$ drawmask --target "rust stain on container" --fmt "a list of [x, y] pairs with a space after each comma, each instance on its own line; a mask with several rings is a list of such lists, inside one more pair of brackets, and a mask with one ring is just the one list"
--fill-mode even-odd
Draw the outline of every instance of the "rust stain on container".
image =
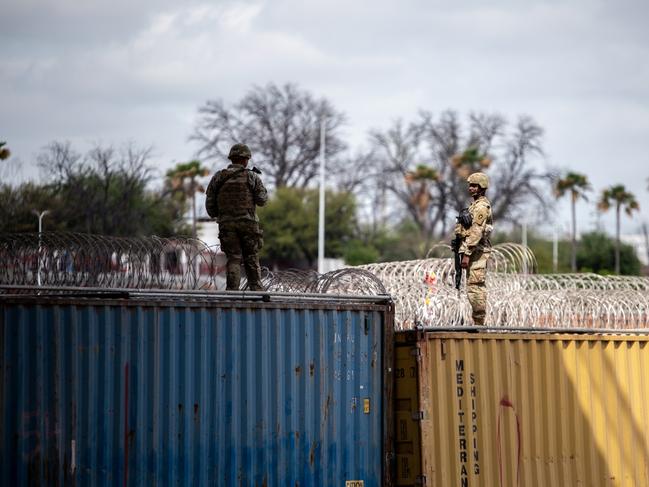
[[[269, 302], [203, 293], [155, 293], [132, 291], [127, 298], [101, 298], [73, 296], [7, 296], [0, 293], [0, 426], [0, 485], [190, 485], [338, 485], [348, 478], [366, 478], [366, 485], [390, 485], [391, 427], [390, 376], [393, 308], [387, 297], [273, 296]], [[349, 404], [360, 392], [373, 400], [373, 415], [349, 414]], [[374, 370], [368, 367], [366, 357], [373, 351], [378, 355]]]
[[309, 458], [309, 462], [311, 466], [313, 466], [315, 461], [315, 452], [317, 444], [317, 442], [313, 440], [312, 445], [310, 451]]
[[330, 406], [331, 404], [331, 396], [329, 395], [328, 394], [324, 408], [324, 422], [326, 422], [328, 418]]

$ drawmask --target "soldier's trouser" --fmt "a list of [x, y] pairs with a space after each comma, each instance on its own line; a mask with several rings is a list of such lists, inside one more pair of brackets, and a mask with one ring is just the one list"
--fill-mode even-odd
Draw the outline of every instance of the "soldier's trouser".
[[485, 282], [486, 274], [486, 267], [490, 252], [476, 251], [470, 257], [469, 265], [467, 273], [467, 295], [472, 308], [472, 317], [475, 325], [482, 326], [484, 325], [486, 314], [486, 307], [487, 295]]
[[258, 253], [263, 244], [262, 233], [257, 222], [251, 221], [241, 221], [237, 222], [227, 222], [219, 225], [219, 237], [221, 248], [227, 257], [226, 272], [226, 290], [238, 290], [240, 285], [240, 265], [243, 260], [249, 290], [263, 290], [261, 283], [261, 272]]

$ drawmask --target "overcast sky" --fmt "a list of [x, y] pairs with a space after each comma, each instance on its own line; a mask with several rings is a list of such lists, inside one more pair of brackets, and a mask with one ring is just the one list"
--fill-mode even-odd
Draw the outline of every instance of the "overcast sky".
[[[0, 0], [0, 140], [6, 140], [22, 167], [18, 177], [35, 178], [38, 174], [33, 162], [41, 147], [54, 140], [69, 140], [79, 152], [98, 142], [119, 145], [129, 141], [155, 148], [154, 161], [162, 172], [176, 162], [191, 159], [197, 147], [188, 140], [196, 119], [197, 108], [208, 99], [220, 98], [235, 103], [255, 84], [294, 82], [317, 96], [327, 96], [348, 118], [346, 130], [352, 149], [365, 145], [368, 128], [386, 128], [394, 118], [413, 119], [420, 108], [437, 113], [449, 108], [461, 111], [496, 111], [513, 121], [519, 114], [531, 115], [545, 130], [546, 158], [536, 163], [588, 173], [597, 192], [609, 184], [622, 183], [639, 198], [641, 214], [623, 223], [625, 232], [636, 232], [641, 221], [649, 219], [649, 153], [646, 147], [649, 138], [649, 4], [648, 0], [486, 1], [402, 1], [302, 0], [185, 2], [116, 0]], [[590, 229], [595, 220], [593, 207], [580, 203], [581, 230]], [[556, 221], [565, 226], [569, 219], [568, 200], [559, 205]], [[610, 215], [601, 221], [610, 230], [614, 229]]]

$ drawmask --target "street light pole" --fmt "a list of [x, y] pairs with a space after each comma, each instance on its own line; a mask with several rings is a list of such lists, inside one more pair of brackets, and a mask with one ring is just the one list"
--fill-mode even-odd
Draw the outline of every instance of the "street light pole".
[[50, 212], [49, 210], [45, 210], [41, 212], [36, 210], [32, 210], [32, 214], [33, 212], [38, 218], [38, 256], [37, 284], [40, 288], [41, 284], [41, 263], [42, 241], [41, 243], [42, 237], [42, 221], [45, 215], [49, 214]]
[[324, 274], [325, 244], [325, 164], [325, 123], [323, 119], [321, 123], [320, 140], [320, 177], [319, 200], [318, 245], [318, 274]]

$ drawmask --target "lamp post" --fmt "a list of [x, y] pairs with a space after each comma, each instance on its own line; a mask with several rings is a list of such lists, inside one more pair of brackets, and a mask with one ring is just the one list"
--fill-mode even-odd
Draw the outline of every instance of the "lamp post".
[[319, 199], [319, 211], [318, 234], [318, 274], [324, 274], [325, 248], [325, 178], [325, 123], [323, 119], [321, 123], [320, 140], [320, 176]]
[[38, 257], [37, 284], [40, 288], [41, 284], [41, 250], [42, 228], [42, 221], [45, 215], [51, 212], [47, 210], [40, 212], [36, 210], [32, 210], [32, 213], [38, 217]]

